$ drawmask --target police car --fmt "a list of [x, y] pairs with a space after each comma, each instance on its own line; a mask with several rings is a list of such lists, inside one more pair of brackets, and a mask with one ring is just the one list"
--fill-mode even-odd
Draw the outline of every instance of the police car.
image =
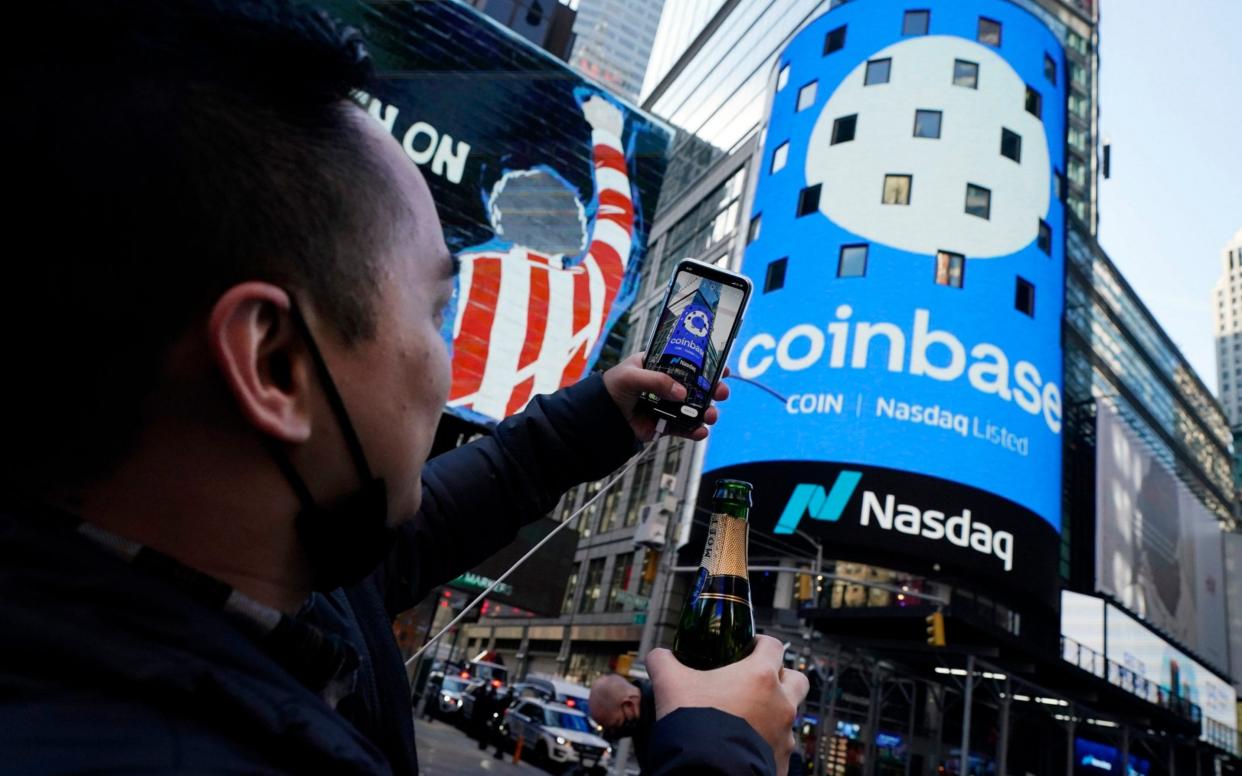
[[505, 727], [508, 737], [514, 741], [522, 740], [523, 750], [537, 762], [553, 765], [578, 764], [587, 773], [602, 774], [606, 772], [612, 755], [611, 745], [594, 733], [586, 713], [562, 704], [535, 698], [522, 698], [505, 712]]

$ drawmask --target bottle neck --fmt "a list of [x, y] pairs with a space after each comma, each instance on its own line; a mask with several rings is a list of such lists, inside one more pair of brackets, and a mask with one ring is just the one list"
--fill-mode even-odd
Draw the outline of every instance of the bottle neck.
[[719, 514], [741, 519], [748, 520], [748, 517], [750, 509], [746, 504], [734, 501], [727, 501], [721, 500], [713, 503], [712, 510], [713, 514]]
[[748, 578], [748, 523], [745, 518], [749, 510], [744, 506], [733, 515], [726, 511], [718, 511], [713, 514], [707, 535], [701, 567], [711, 576], [725, 575]]

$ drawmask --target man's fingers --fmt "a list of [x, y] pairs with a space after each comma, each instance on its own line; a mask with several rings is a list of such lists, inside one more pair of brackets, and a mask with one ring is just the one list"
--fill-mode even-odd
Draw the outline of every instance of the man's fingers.
[[781, 687], [787, 699], [795, 706], [801, 704], [809, 691], [809, 679], [801, 672], [786, 668], [781, 677]]
[[724, 401], [729, 398], [731, 391], [729, 386], [722, 380], [717, 385], [713, 395], [715, 401]]
[[713, 406], [707, 409], [703, 417], [703, 423], [706, 425], [712, 425], [716, 423], [719, 417], [719, 410]]
[[675, 401], [683, 401], [687, 395], [687, 389], [670, 376], [662, 373], [641, 368], [625, 370], [625, 374], [621, 376], [622, 380], [622, 386], [626, 392], [636, 395], [646, 392], [653, 393], [663, 398]]
[[755, 645], [750, 658], [772, 666], [778, 669], [783, 667], [785, 650], [783, 642], [770, 636], [758, 634], [755, 638]]

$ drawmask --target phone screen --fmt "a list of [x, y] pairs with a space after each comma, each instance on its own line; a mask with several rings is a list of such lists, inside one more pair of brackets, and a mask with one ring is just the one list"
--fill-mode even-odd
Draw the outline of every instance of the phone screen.
[[723, 368], [731, 336], [746, 299], [745, 289], [700, 274], [683, 264], [675, 274], [646, 357], [645, 368], [669, 374], [687, 389], [687, 398], [681, 405], [661, 403], [664, 414], [679, 415], [678, 420], [697, 425], [710, 402], [712, 392]]

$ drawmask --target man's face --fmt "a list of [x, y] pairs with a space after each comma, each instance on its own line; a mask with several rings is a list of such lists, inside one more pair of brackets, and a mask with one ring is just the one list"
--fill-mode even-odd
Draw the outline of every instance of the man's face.
[[441, 335], [442, 316], [454, 290], [455, 264], [447, 248], [429, 188], [419, 172], [383, 127], [358, 109], [355, 118], [378, 162], [387, 166], [405, 205], [403, 222], [396, 225], [389, 253], [376, 257], [379, 290], [374, 300], [377, 325], [374, 337], [326, 356], [375, 475], [387, 481], [391, 522], [405, 521], [417, 511], [421, 497], [421, 470], [430, 451], [438, 421], [450, 388], [450, 362], [447, 345]]

